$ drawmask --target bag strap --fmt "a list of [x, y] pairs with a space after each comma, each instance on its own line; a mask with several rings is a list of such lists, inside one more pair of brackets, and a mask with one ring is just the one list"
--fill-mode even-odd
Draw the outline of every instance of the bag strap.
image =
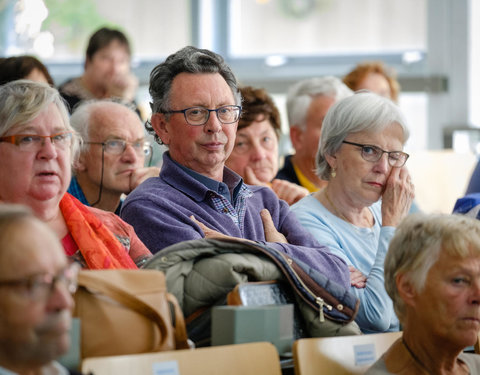
[[90, 278], [84, 274], [79, 277], [79, 285], [95, 291], [97, 291], [113, 299], [119, 303], [129, 308], [146, 317], [153, 322], [159, 329], [161, 338], [157, 348], [159, 349], [164, 345], [168, 335], [166, 322], [164, 318], [160, 313], [133, 294], [130, 293], [105, 280], [98, 278]]
[[174, 332], [175, 330], [175, 349], [189, 349], [190, 347], [188, 343], [188, 337], [183, 313], [180, 307], [176, 298], [173, 294], [167, 293], [167, 300], [170, 302], [174, 309], [175, 321]]

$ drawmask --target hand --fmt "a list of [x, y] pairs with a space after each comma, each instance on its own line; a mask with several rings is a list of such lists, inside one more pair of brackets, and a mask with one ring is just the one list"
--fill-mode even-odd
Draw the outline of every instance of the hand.
[[271, 189], [275, 192], [279, 199], [283, 199], [290, 205], [294, 204], [301, 199], [309, 194], [309, 191], [305, 188], [301, 186], [286, 180], [274, 179], [271, 184]]
[[361, 288], [365, 288], [366, 284], [367, 278], [363, 273], [352, 266], [349, 266], [351, 285], [352, 286], [353, 286], [360, 289]]
[[[269, 242], [273, 242], [288, 243], [284, 235], [278, 232], [275, 227], [269, 211], [264, 208], [260, 213], [261, 217], [264, 227], [265, 237], [265, 241]], [[204, 224], [199, 221], [192, 215], [190, 217], [202, 230], [206, 238], [221, 239], [239, 239], [254, 242], [250, 240], [242, 238], [233, 237], [219, 232], [208, 227]]]
[[270, 184], [265, 182], [260, 181], [255, 174], [255, 173], [251, 167], [247, 166], [246, 165], [245, 170], [244, 182], [250, 185], [255, 185], [267, 187], [270, 187]]
[[128, 102], [132, 102], [134, 100], [138, 86], [138, 79], [130, 72], [124, 74], [119, 74], [113, 77], [109, 83], [107, 88], [107, 92], [106, 97], [113, 97], [120, 98]]
[[131, 174], [130, 179], [130, 192], [134, 189], [144, 181], [149, 178], [152, 177], [158, 177], [160, 172], [160, 168], [156, 167], [143, 167], [136, 170]]
[[224, 234], [210, 228], [196, 219], [192, 214], [190, 217], [192, 220], [194, 222], [201, 228], [204, 234], [205, 238], [218, 239], [230, 239], [250, 241], [250, 240], [235, 237], [227, 235]]
[[390, 175], [387, 179], [385, 189], [382, 196], [382, 225], [387, 226], [392, 226], [396, 227], [408, 213], [415, 195], [413, 183], [406, 167], [400, 168], [392, 168]]
[[270, 214], [267, 209], [261, 209], [260, 213], [264, 228], [265, 236], [265, 241], [269, 242], [288, 243], [288, 242], [285, 236], [277, 230], [274, 224]]
[[309, 191], [303, 187], [285, 180], [275, 179], [270, 183], [266, 183], [259, 180], [251, 168], [247, 166], [245, 169], [245, 183], [252, 185], [256, 185], [268, 187], [272, 189], [276, 194], [278, 198], [286, 201], [290, 205], [295, 203], [302, 198], [309, 194]]

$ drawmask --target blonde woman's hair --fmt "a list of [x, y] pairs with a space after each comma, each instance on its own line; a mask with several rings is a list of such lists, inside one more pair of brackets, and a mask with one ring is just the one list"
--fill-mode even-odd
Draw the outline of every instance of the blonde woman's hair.
[[404, 274], [418, 293], [423, 290], [429, 271], [436, 262], [443, 251], [452, 256], [466, 257], [472, 254], [480, 256], [480, 220], [461, 215], [445, 214], [423, 214], [419, 213], [410, 215], [397, 227], [395, 234], [390, 243], [384, 266], [385, 286], [387, 292], [393, 301], [395, 311], [401, 322], [405, 315], [405, 305], [398, 292], [396, 281], [397, 275]]

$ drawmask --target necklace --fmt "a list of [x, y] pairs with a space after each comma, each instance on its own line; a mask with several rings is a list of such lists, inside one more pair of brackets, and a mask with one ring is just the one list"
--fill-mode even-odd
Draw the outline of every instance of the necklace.
[[430, 370], [426, 367], [424, 363], [418, 358], [410, 348], [405, 341], [403, 337], [402, 338], [402, 342], [404, 346], [407, 350], [410, 355], [419, 366], [429, 374], [431, 374]]
[[351, 223], [351, 221], [349, 220], [339, 211], [330, 198], [327, 192], [326, 187], [323, 191], [326, 199], [335, 212], [333, 213], [338, 217], [339, 217], [343, 220], [348, 222]]

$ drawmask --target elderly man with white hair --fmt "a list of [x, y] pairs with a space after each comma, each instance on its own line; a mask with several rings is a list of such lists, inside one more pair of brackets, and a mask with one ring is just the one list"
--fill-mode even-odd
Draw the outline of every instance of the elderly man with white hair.
[[146, 158], [151, 159], [152, 149], [150, 143], [146, 141], [142, 123], [136, 113], [125, 105], [108, 100], [93, 100], [80, 105], [70, 118], [71, 125], [82, 138], [83, 142], [78, 159], [74, 165], [74, 175], [68, 191], [84, 204], [119, 214], [122, 201], [122, 194], [127, 194], [149, 177], [155, 177], [159, 175], [159, 167], [144, 167]]

